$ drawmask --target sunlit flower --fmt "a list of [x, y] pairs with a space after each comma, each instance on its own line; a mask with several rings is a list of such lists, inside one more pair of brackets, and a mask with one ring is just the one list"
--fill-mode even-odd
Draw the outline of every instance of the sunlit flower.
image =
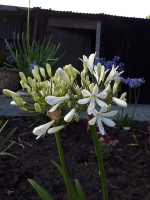
[[43, 125], [39, 126], [35, 128], [34, 127], [33, 133], [38, 136], [36, 139], [40, 138], [40, 137], [45, 135], [47, 130], [48, 130], [51, 125], [53, 125], [54, 121], [54, 120], [50, 122]]
[[88, 107], [87, 112], [90, 116], [92, 113], [92, 111], [95, 107], [95, 100], [97, 104], [102, 107], [105, 106], [107, 107], [107, 104], [103, 101], [99, 99], [105, 99], [107, 97], [107, 93], [106, 92], [102, 92], [98, 93], [98, 86], [96, 86], [98, 85], [94, 86], [92, 93], [92, 94], [87, 90], [82, 90], [81, 92], [84, 97], [89, 97], [84, 99], [78, 100], [79, 105], [80, 104], [86, 104], [90, 102], [89, 106]]
[[45, 96], [45, 101], [50, 105], [54, 105], [49, 111], [49, 112], [53, 112], [63, 101], [69, 99], [69, 96], [59, 97], [51, 96], [47, 96], [46, 98]]
[[118, 111], [117, 110], [115, 111], [107, 112], [107, 106], [103, 106], [100, 110], [100, 112], [99, 112], [95, 109], [93, 109], [93, 115], [96, 117], [93, 117], [89, 122], [88, 121], [89, 125], [94, 125], [96, 123], [99, 129], [99, 130], [103, 136], [105, 133], [104, 128], [102, 124], [102, 120], [107, 126], [114, 127], [115, 125], [115, 123], [110, 119], [104, 118], [107, 117], [111, 117], [115, 115], [115, 113], [116, 115]]
[[97, 69], [97, 66], [94, 66], [94, 75], [97, 81], [97, 83], [99, 86], [101, 82], [105, 72], [105, 75], [109, 70], [109, 69], [105, 71], [105, 68], [102, 64], [101, 69], [100, 76]]

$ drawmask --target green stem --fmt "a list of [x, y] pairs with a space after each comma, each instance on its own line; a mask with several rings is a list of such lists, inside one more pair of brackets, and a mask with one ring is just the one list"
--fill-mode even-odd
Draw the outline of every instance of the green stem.
[[129, 103], [128, 112], [129, 112], [131, 100], [131, 88], [129, 86]]
[[91, 128], [92, 135], [93, 139], [96, 152], [98, 162], [100, 173], [102, 183], [103, 193], [103, 200], [108, 200], [108, 192], [106, 178], [104, 166], [103, 161], [102, 155], [99, 142], [97, 134], [97, 131], [95, 125], [92, 125]]
[[[59, 132], [56, 132], [55, 135], [56, 140], [57, 144], [57, 146], [58, 150], [61, 163], [62, 168], [64, 173], [64, 176], [65, 180], [68, 193], [71, 200], [73, 200], [72, 194], [70, 189], [69, 180], [68, 182], [69, 179], [67, 171], [65, 164], [65, 163], [62, 150], [60, 139]], [[55, 124], [52, 126], [56, 127], [58, 125]]]

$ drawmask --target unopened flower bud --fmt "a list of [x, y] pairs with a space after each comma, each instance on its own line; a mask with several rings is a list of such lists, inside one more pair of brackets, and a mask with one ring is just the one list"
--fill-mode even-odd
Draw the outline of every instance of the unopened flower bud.
[[26, 84], [27, 82], [27, 80], [23, 72], [19, 72], [19, 75], [22, 81], [23, 80]]
[[35, 108], [35, 111], [39, 113], [43, 112], [42, 111], [41, 106], [37, 103], [34, 104]]
[[37, 89], [35, 81], [33, 81], [31, 77], [28, 77], [28, 81], [31, 87], [35, 89], [36, 91]]
[[127, 100], [128, 99], [124, 98], [123, 101], [126, 102]]
[[71, 102], [72, 101], [68, 100], [67, 104], [70, 109], [71, 107]]
[[47, 62], [46, 66], [47, 72], [50, 78], [51, 76], [51, 67]]
[[70, 71], [72, 76], [75, 77], [75, 73], [73, 68], [71, 64], [69, 64], [69, 69]]
[[115, 94], [118, 88], [118, 84], [116, 82], [113, 87], [113, 94]]
[[106, 91], [108, 95], [111, 91], [111, 87], [109, 83], [104, 91], [105, 93]]
[[83, 70], [81, 73], [81, 79], [84, 79], [85, 78], [85, 74]]
[[21, 97], [17, 97], [14, 95], [12, 95], [12, 99], [14, 100], [17, 105], [21, 107], [24, 106], [23, 101]]
[[16, 93], [11, 91], [12, 90], [3, 89], [3, 93], [7, 96], [13, 97], [11, 96], [15, 95], [16, 97], [20, 97], [20, 95]]
[[101, 74], [101, 64], [99, 62], [97, 65], [97, 72], [99, 78]]
[[43, 77], [46, 78], [45, 73], [45, 69], [40, 67], [40, 71]]
[[37, 101], [38, 97], [38, 95], [36, 91], [32, 92], [32, 94], [34, 101]]
[[83, 63], [84, 66], [84, 70], [87, 75], [87, 62], [85, 60]]
[[110, 111], [111, 107], [111, 104], [109, 104], [107, 108], [107, 112]]
[[27, 108], [23, 107], [21, 107], [21, 109], [27, 112], [29, 110]]
[[125, 92], [121, 95], [120, 99], [122, 100], [126, 97], [127, 93]]
[[22, 79], [20, 82], [20, 83], [23, 89], [25, 88], [25, 83]]
[[92, 93], [94, 87], [94, 83], [93, 83], [89, 85], [90, 92]]
[[27, 86], [29, 87], [26, 87], [28, 94], [31, 94], [31, 87]]
[[[37, 66], [37, 65], [34, 66], [34, 70], [37, 76], [38, 74], [39, 76], [39, 70]], [[33, 70], [32, 71], [33, 73]]]
[[74, 119], [77, 123], [79, 120], [79, 116], [76, 112], [74, 115]]
[[122, 100], [119, 99], [115, 97], [113, 97], [112, 100], [119, 106], [123, 108], [127, 108], [127, 103]]
[[49, 81], [42, 81], [44, 82], [40, 82], [40, 86], [47, 89], [51, 87], [50, 86], [48, 82]]
[[58, 68], [57, 72], [60, 78], [65, 81], [68, 85], [71, 85], [68, 75], [65, 73], [63, 69], [59, 68]]

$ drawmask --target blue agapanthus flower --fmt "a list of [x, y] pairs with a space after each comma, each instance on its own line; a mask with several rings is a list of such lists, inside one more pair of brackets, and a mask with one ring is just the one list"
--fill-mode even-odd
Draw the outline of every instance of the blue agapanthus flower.
[[[9, 45], [11, 48], [12, 50], [14, 47], [15, 46], [11, 43], [9, 43]], [[6, 49], [9, 50], [8, 46], [6, 44]]]
[[38, 65], [37, 65], [36, 61], [33, 61], [32, 65], [31, 63], [30, 66], [30, 70], [32, 74], [32, 69], [33, 71], [35, 64], [38, 68], [39, 70], [40, 66]]
[[8, 60], [9, 64], [11, 64], [16, 61], [12, 55], [7, 57], [7, 62]]
[[145, 82], [144, 78], [128, 78], [126, 79], [122, 77], [119, 78], [121, 78], [121, 82], [127, 84], [132, 88], [136, 88], [141, 86], [141, 85], [145, 83]]

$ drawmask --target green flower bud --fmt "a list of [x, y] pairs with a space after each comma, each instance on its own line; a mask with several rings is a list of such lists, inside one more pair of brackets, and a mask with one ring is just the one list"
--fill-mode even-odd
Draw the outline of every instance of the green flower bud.
[[[39, 75], [39, 70], [36, 64], [34, 67], [34, 70], [37, 76]], [[32, 69], [32, 71], [33, 71], [33, 70]]]
[[50, 78], [51, 76], [51, 67], [47, 62], [46, 66], [47, 72]]
[[21, 97], [17, 97], [14, 95], [12, 95], [12, 99], [14, 100], [17, 105], [21, 107], [24, 106], [23, 101]]
[[77, 123], [79, 120], [79, 116], [76, 112], [74, 115], [74, 119]]
[[87, 62], [85, 61], [83, 62], [85, 74], [87, 74]]
[[27, 82], [27, 80], [23, 72], [19, 72], [19, 75], [22, 81], [23, 80], [26, 84]]
[[20, 97], [20, 95], [16, 93], [11, 91], [12, 90], [3, 89], [3, 93], [7, 96], [13, 97], [11, 96], [15, 95], [16, 97]]
[[32, 92], [32, 94], [34, 101], [37, 101], [38, 97], [38, 95], [36, 91]]
[[97, 65], [97, 72], [99, 78], [101, 74], [101, 64], [99, 62]]
[[21, 107], [21, 109], [27, 112], [29, 110], [27, 108], [23, 107]]
[[25, 83], [22, 79], [20, 82], [20, 83], [23, 89], [25, 88]]
[[35, 106], [35, 110], [37, 113], [41, 113], [42, 111], [41, 106], [37, 103], [35, 103], [34, 106]]
[[126, 97], [127, 93], [125, 92], [121, 95], [120, 99], [122, 100]]
[[94, 83], [93, 83], [89, 85], [90, 92], [92, 93], [94, 87]]
[[113, 94], [115, 94], [118, 88], [118, 84], [116, 82], [113, 87]]
[[46, 94], [46, 88], [43, 88], [42, 91], [43, 94], [42, 94], [45, 98]]
[[45, 69], [40, 67], [40, 71], [43, 77], [46, 78], [45, 73]]
[[69, 69], [71, 73], [71, 75], [75, 77], [75, 73], [71, 64], [69, 64]]
[[49, 81], [42, 81], [44, 82], [40, 82], [40, 86], [44, 88], [49, 89], [50, 87], [49, 83], [47, 82]]
[[27, 89], [28, 94], [31, 94], [31, 87], [28, 86], [26, 89]]
[[[30, 85], [30, 86], [36, 90], [37, 90], [36, 83], [36, 81], [33, 81], [31, 77], [28, 77], [28, 81]], [[34, 80], [35, 80], [35, 79], [34, 78]]]
[[83, 70], [81, 73], [81, 79], [84, 79], [85, 78], [85, 74]]
[[108, 111], [110, 111], [111, 107], [111, 104], [109, 104], [107, 110]]
[[72, 101], [68, 100], [67, 104], [70, 109], [71, 107], [71, 102]]

